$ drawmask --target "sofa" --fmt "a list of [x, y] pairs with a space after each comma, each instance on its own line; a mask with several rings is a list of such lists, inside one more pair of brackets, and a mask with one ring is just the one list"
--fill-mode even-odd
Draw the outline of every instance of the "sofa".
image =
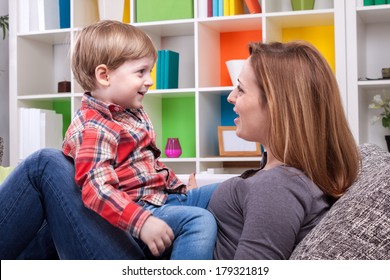
[[4, 146], [3, 139], [4, 138], [0, 137], [0, 167], [2, 163], [3, 154]]
[[340, 199], [334, 204], [326, 215], [314, 229], [297, 245], [290, 258], [296, 260], [390, 260], [390, 153], [373, 144], [363, 144], [359, 146], [362, 160], [362, 166], [356, 181]]

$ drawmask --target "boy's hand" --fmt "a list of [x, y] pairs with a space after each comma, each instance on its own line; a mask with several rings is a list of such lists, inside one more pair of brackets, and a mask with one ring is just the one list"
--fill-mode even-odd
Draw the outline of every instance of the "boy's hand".
[[189, 177], [187, 187], [187, 191], [191, 190], [192, 189], [197, 188], [197, 184], [195, 176], [195, 173], [192, 173]]
[[162, 220], [153, 216], [149, 216], [146, 220], [141, 229], [140, 234], [140, 238], [148, 247], [151, 252], [155, 257], [159, 256], [167, 249], [171, 246], [174, 236], [172, 229]]

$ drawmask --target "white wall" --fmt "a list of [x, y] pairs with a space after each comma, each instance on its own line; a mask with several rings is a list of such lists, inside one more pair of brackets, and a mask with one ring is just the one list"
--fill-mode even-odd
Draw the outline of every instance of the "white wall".
[[[2, 29], [0, 32], [0, 136], [4, 138], [4, 143], [5, 149], [3, 157], [2, 165], [9, 165], [9, 41], [8, 37], [4, 40], [2, 40]], [[9, 14], [8, 9], [8, 0], [0, 0], [0, 16], [4, 15]]]

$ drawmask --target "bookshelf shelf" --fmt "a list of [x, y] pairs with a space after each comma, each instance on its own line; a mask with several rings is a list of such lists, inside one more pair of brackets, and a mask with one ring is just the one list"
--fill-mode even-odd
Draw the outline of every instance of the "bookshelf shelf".
[[[363, 0], [358, 0], [346, 3], [346, 20], [348, 52], [346, 56], [349, 69], [347, 74], [348, 92], [350, 93], [348, 97], [348, 118], [355, 137], [359, 143], [374, 143], [387, 150], [384, 135], [388, 134], [388, 130], [382, 127], [380, 122], [373, 123], [372, 119], [379, 111], [367, 108], [376, 94], [385, 94], [390, 95], [390, 80], [379, 80], [382, 77], [381, 70], [390, 66], [390, 58], [388, 54], [388, 46], [390, 43], [390, 34], [388, 31], [390, 27], [390, 5], [364, 6]], [[362, 80], [367, 78], [378, 80]]]
[[[246, 7], [243, 14], [231, 16], [204, 17], [205, 12], [200, 10], [206, 0], [193, 0], [193, 17], [181, 19], [141, 22], [137, 22], [137, 13], [136, 0], [130, 0], [130, 23], [144, 30], [152, 39], [158, 49], [169, 49], [180, 53], [179, 68], [179, 85], [177, 89], [159, 90], [150, 90], [145, 98], [144, 105], [150, 115], [156, 131], [158, 147], [163, 151], [167, 137], [179, 137], [184, 153], [179, 159], [161, 158], [164, 162], [179, 174], [200, 173], [212, 168], [222, 168], [226, 162], [250, 162], [257, 165], [261, 157], [219, 157], [217, 134], [217, 126], [232, 123], [233, 119], [226, 99], [233, 87], [227, 72], [225, 61], [231, 59], [245, 59], [248, 55], [247, 44], [251, 41], [287, 41], [297, 39], [303, 39], [309, 41], [318, 47], [334, 68], [348, 113], [353, 115], [349, 107], [365, 103], [375, 91], [389, 88], [388, 81], [362, 82], [355, 82], [356, 91], [365, 92], [352, 103], [347, 103], [347, 61], [346, 32], [348, 17], [355, 14], [360, 25], [378, 30], [389, 26], [390, 6], [364, 7], [358, 2], [350, 12], [344, 1], [318, 0], [313, 11], [292, 11], [290, 1], [259, 0], [263, 13], [249, 14]], [[59, 111], [65, 111], [64, 126], [68, 125], [72, 116], [81, 105], [82, 89], [74, 80], [70, 69], [69, 50], [79, 30], [83, 27], [99, 20], [98, 0], [71, 1], [70, 28], [28, 32], [20, 32], [19, 24], [21, 13], [19, 5], [21, 0], [10, 1], [10, 25], [15, 27], [10, 38], [11, 45], [10, 88], [10, 123], [18, 123], [18, 108], [24, 107], [53, 108]], [[11, 164], [16, 164], [18, 160], [19, 127], [12, 127], [11, 132]], [[72, 80], [71, 93], [56, 93], [58, 80]], [[367, 30], [363, 36], [366, 40], [388, 45], [388, 41], [375, 34], [370, 37]], [[226, 172], [238, 174], [243, 168], [234, 169], [229, 167]], [[363, 59], [370, 60], [372, 55], [361, 54]], [[349, 117], [356, 129], [361, 128]], [[364, 114], [360, 118], [368, 118]]]

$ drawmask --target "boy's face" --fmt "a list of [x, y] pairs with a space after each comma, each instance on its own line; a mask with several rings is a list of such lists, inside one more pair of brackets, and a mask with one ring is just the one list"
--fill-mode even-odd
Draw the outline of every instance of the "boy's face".
[[147, 57], [143, 58], [127, 61], [118, 68], [108, 72], [109, 78], [109, 85], [106, 89], [106, 93], [104, 95], [105, 102], [119, 105], [126, 109], [134, 109], [141, 108], [143, 99], [149, 88], [149, 87], [153, 85], [153, 81], [150, 74], [154, 64], [154, 59]]

